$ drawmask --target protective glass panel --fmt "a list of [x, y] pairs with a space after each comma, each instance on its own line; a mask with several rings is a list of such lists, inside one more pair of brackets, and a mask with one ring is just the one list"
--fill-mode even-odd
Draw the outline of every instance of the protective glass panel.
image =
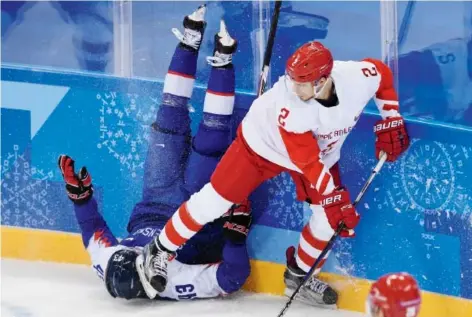
[[425, 120], [434, 120], [451, 123], [468, 125], [472, 125], [472, 110], [470, 106], [472, 99], [472, 87], [471, 83], [472, 73], [471, 53], [472, 45], [470, 33], [472, 26], [471, 20], [472, 10], [471, 2], [466, 1], [458, 2], [447, 1], [441, 2], [407, 1], [397, 2], [398, 14], [397, 18], [398, 23], [399, 79], [400, 104], [404, 114]]
[[113, 19], [112, 2], [99, 1], [1, 1], [2, 37], [2, 63], [12, 63], [24, 66], [39, 66], [52, 68], [109, 73], [113, 73]]

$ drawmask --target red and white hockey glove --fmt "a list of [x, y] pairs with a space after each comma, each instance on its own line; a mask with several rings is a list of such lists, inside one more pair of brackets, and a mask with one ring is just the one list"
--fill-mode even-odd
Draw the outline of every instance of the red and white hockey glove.
[[81, 204], [86, 202], [92, 197], [93, 191], [92, 181], [90, 175], [87, 171], [85, 167], [81, 168], [78, 174], [75, 174], [74, 167], [74, 160], [66, 155], [60, 155], [58, 159], [58, 164], [66, 184], [66, 189], [68, 196], [74, 203]]
[[379, 160], [381, 151], [387, 153], [387, 161], [393, 162], [408, 148], [410, 143], [409, 139], [404, 123], [404, 119], [400, 116], [377, 121], [374, 127], [374, 131], [376, 135], [376, 140], [375, 144], [376, 150], [376, 156]]
[[345, 237], [355, 237], [354, 229], [357, 225], [360, 219], [360, 217], [355, 208], [352, 204], [348, 190], [338, 189], [329, 194], [322, 197], [321, 201], [321, 205], [323, 206], [330, 225], [333, 230], [337, 230], [337, 229], [341, 222], [343, 222], [346, 229], [340, 232], [340, 236]]

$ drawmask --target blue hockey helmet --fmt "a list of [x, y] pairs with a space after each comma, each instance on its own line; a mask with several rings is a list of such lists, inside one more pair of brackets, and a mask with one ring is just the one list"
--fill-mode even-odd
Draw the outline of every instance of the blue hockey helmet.
[[137, 298], [147, 298], [136, 268], [136, 259], [138, 255], [136, 251], [129, 249], [121, 249], [112, 254], [109, 260], [105, 275], [105, 281], [106, 287], [111, 296], [116, 298], [116, 297], [128, 299]]

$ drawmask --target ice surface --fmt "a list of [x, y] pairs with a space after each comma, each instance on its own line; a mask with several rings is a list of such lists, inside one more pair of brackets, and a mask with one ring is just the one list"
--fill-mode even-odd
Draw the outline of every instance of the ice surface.
[[[272, 296], [242, 292], [227, 298], [178, 302], [139, 300], [129, 301], [111, 298], [91, 269], [86, 266], [36, 262], [31, 262], [7, 259], [1, 259], [1, 317], [50, 317], [54, 316], [75, 317], [115, 317], [126, 316], [153, 317], [166, 316], [179, 317], [184, 316], [201, 317], [240, 317], [244, 316], [259, 317], [275, 317], [283, 306], [286, 300], [284, 297]], [[359, 317], [364, 315], [351, 312], [330, 310], [312, 307], [295, 302], [286, 313], [286, 317], [306, 316], [315, 317]]]

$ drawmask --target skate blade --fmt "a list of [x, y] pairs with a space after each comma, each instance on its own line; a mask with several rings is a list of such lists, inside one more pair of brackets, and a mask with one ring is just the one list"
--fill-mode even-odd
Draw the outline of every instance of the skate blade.
[[[317, 302], [318, 301], [308, 299], [299, 293], [295, 296], [294, 300], [301, 303], [311, 306], [317, 307], [319, 308], [330, 309], [334, 310], [338, 308], [336, 304], [329, 305]], [[291, 297], [294, 291], [288, 288], [285, 288], [284, 292], [284, 296]]]

